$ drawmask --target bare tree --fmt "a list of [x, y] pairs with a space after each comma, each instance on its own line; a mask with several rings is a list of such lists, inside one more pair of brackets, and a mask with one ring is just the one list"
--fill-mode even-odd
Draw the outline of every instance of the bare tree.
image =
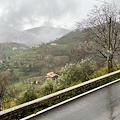
[[81, 24], [79, 21], [78, 25], [79, 29], [84, 31], [85, 36], [88, 36], [85, 38], [91, 42], [92, 50], [92, 54], [93, 52], [96, 56], [101, 57], [104, 59], [107, 59], [108, 53], [108, 48], [109, 30], [109, 21], [110, 17], [112, 19], [110, 36], [111, 40], [110, 47], [110, 51], [112, 54], [112, 58], [116, 58], [116, 56], [120, 55], [120, 11], [117, 6], [113, 3], [114, 4], [105, 3], [104, 4], [99, 6], [95, 6], [93, 10], [92, 9], [88, 16], [88, 19], [83, 21]]
[[[77, 47], [73, 45], [71, 45], [70, 50], [70, 61], [74, 63], [78, 63], [79, 62], [83, 59], [87, 58], [89, 54], [89, 52], [88, 52], [90, 49], [87, 43], [86, 44], [86, 40], [84, 44], [83, 42], [82, 46], [81, 44], [79, 48], [77, 45]], [[78, 44], [79, 44], [79, 43], [78, 42]]]

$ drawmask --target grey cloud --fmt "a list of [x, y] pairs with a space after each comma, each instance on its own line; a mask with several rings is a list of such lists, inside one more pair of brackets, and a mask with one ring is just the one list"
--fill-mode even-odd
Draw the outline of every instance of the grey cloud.
[[[84, 17], [87, 13], [91, 5], [91, 4], [95, 4], [100, 3], [98, 2], [103, 0], [83, 0], [85, 1], [79, 0], [0, 0], [0, 12], [2, 9], [2, 15], [0, 15], [0, 24], [5, 24], [13, 27], [18, 29], [22, 29], [26, 26], [33, 26], [33, 28], [36, 24], [39, 25], [47, 25], [51, 26], [55, 24], [58, 24], [59, 20], [61, 23], [57, 26], [60, 26], [60, 24], [70, 25], [73, 21], [75, 22], [79, 21], [82, 16]], [[120, 0], [105, 0], [108, 2], [114, 2], [119, 5], [120, 1]]]
[[[110, 2], [113, 2], [119, 5], [119, 6], [120, 0], [110, 0]], [[108, 0], [109, 1], [109, 0]]]
[[45, 21], [45, 24], [51, 22], [53, 21], [51, 20], [56, 20], [63, 19], [69, 14], [71, 16], [71, 20], [77, 13], [78, 16], [80, 7], [79, 9], [80, 0], [4, 0], [4, 2], [1, 0], [0, 1], [0, 7], [2, 8], [3, 12], [0, 18], [0, 22], [20, 29], [24, 27], [25, 24], [28, 24], [33, 25], [38, 22], [42, 20]]

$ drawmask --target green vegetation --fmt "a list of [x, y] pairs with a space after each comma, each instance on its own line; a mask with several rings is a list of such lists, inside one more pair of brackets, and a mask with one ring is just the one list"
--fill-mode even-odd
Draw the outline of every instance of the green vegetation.
[[[63, 37], [58, 40], [54, 41], [57, 44], [54, 46], [50, 45], [50, 43], [41, 45], [37, 48], [33, 48], [28, 51], [26, 51], [11, 57], [4, 60], [4, 63], [0, 65], [0, 70], [1, 74], [7, 71], [10, 73], [10, 82], [5, 92], [6, 93], [3, 98], [1, 104], [2, 110], [22, 103], [26, 102], [30, 100], [44, 96], [62, 89], [81, 83], [90, 79], [96, 77], [105, 73], [104, 66], [102, 69], [101, 66], [101, 61], [98, 61], [98, 58], [94, 59], [95, 57], [90, 55], [87, 51], [84, 50], [88, 49], [84, 46], [88, 45], [81, 40], [83, 39], [77, 36], [76, 35], [77, 40], [74, 40], [74, 36], [73, 38], [70, 33]], [[58, 78], [54, 80], [50, 79], [46, 79], [46, 73], [53, 71], [59, 75], [59, 77]], [[42, 79], [37, 85], [36, 81], [41, 77], [43, 77], [43, 81]], [[71, 34], [77, 33], [78, 36], [78, 32], [81, 34], [79, 31], [75, 31]], [[105, 63], [103, 59], [102, 65], [103, 67]], [[30, 88], [34, 90], [35, 91], [30, 91]], [[98, 71], [98, 73], [96, 72], [94, 71]]]
[[0, 60], [4, 60], [6, 58], [10, 59], [10, 55], [11, 56], [24, 52], [22, 51], [25, 51], [29, 49], [29, 47], [25, 45], [12, 42], [8, 43], [0, 43]]
[[[99, 26], [93, 27], [88, 29], [76, 30], [69, 33], [59, 39], [52, 41], [56, 44], [51, 45], [52, 42], [45, 44], [43, 44], [38, 47], [34, 47], [27, 51], [23, 51], [19, 54], [15, 54], [14, 56], [10, 56], [10, 53], [7, 57], [3, 55], [5, 59], [0, 64], [0, 75], [2, 76], [0, 79], [0, 84], [5, 86], [4, 93], [3, 91], [0, 103], [3, 110], [4, 109], [14, 106], [14, 105], [23, 103], [36, 98], [41, 97], [54, 92], [74, 85], [105, 74], [107, 73], [106, 65], [107, 55], [107, 41], [108, 26], [106, 25], [107, 21], [105, 24], [100, 24], [103, 26]], [[118, 43], [120, 38], [119, 36], [118, 27], [115, 32], [115, 34], [111, 37], [115, 37], [115, 39], [113, 38], [115, 45], [114, 47], [118, 46], [117, 51], [114, 51], [117, 49], [113, 49], [114, 55], [113, 59], [110, 61], [114, 63], [112, 66], [112, 71], [116, 70], [120, 68], [119, 51], [119, 44]], [[45, 75], [50, 72], [58, 73], [58, 78], [55, 79], [47, 77]], [[7, 51], [12, 52], [9, 48]], [[9, 105], [9, 102], [12, 102], [12, 104]], [[117, 22], [117, 26], [120, 26], [118, 23]], [[104, 17], [109, 18], [109, 16]], [[99, 29], [101, 32], [100, 34]], [[104, 15], [110, 15], [106, 14]], [[7, 108], [6, 106], [7, 103]]]
[[17, 99], [15, 102], [17, 103], [15, 104], [19, 104], [18, 105], [29, 101], [33, 100], [37, 98], [37, 96], [33, 89], [28, 89], [27, 91], [18, 98]]
[[94, 72], [94, 66], [90, 64], [89, 65], [90, 61], [89, 59], [84, 59], [86, 60], [82, 60], [80, 63], [74, 64], [68, 64], [64, 67], [62, 68], [60, 72], [60, 77], [59, 75], [58, 79], [60, 86], [61, 89], [62, 87], [65, 88], [71, 86], [72, 83], [72, 85], [74, 84], [83, 82], [89, 80], [89, 76]]

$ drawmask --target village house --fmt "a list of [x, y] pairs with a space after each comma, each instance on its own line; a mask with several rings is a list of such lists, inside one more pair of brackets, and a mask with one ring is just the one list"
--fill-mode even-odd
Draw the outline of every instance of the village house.
[[58, 44], [56, 43], [52, 43], [49, 45], [53, 45], [54, 46]]
[[59, 76], [53, 72], [50, 72], [46, 74], [47, 79], [53, 79], [53, 80], [57, 78]]
[[17, 47], [13, 47], [12, 50], [17, 50], [18, 48]]
[[3, 62], [1, 59], [0, 61], [1, 65]]

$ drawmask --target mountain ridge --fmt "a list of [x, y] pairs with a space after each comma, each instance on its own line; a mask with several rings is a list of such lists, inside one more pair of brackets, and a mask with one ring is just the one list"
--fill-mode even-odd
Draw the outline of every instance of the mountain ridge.
[[44, 26], [40, 27], [37, 27], [26, 30], [21, 31], [5, 25], [0, 25], [0, 43], [9, 42], [16, 42], [22, 44], [24, 44], [28, 46], [32, 46], [30, 47], [34, 46], [41, 45], [39, 44], [50, 42], [51, 40], [55, 40], [57, 38], [62, 37], [64, 34], [69, 33], [67, 32], [69, 31], [62, 28], [57, 29], [59, 28], [57, 28]]

